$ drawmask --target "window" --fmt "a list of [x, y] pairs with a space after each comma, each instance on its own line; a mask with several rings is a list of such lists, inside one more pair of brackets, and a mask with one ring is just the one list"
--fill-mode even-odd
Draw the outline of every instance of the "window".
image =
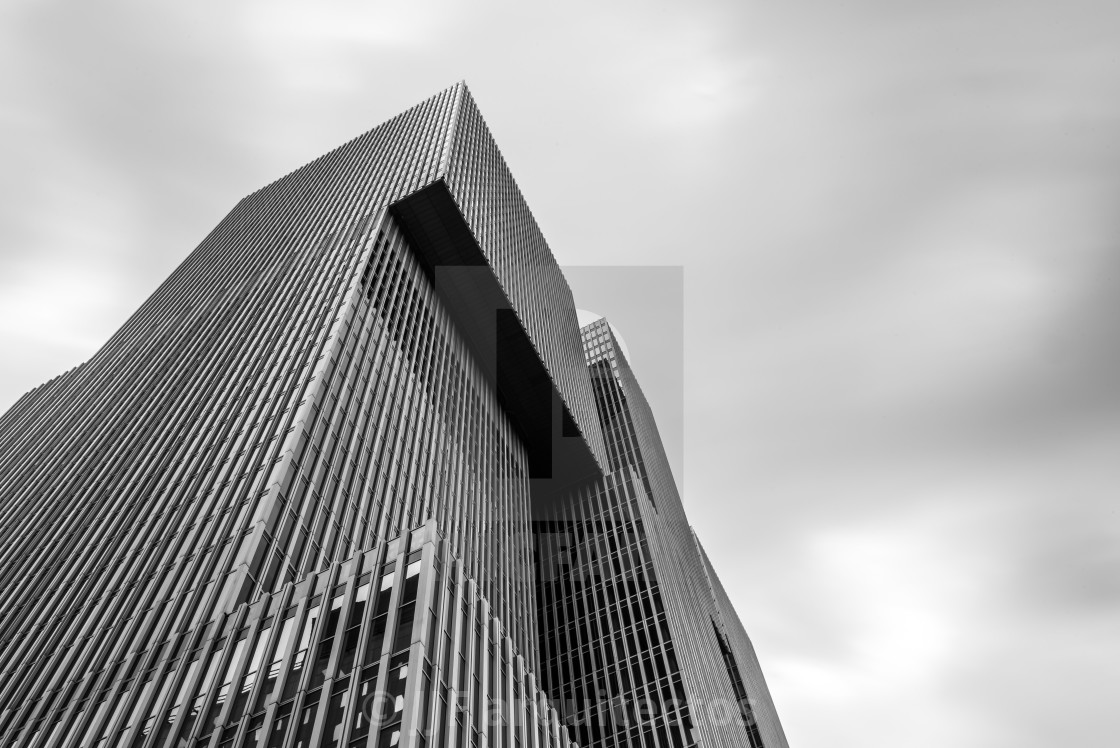
[[319, 606], [315, 605], [308, 610], [297, 648], [293, 658], [292, 666], [285, 684], [282, 699], [286, 700], [294, 696], [298, 688], [303, 672], [303, 667], [319, 613]]

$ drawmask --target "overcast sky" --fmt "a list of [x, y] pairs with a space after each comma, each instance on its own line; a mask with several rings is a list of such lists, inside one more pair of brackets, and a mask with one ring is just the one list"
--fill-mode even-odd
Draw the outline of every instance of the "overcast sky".
[[683, 443], [685, 505], [755, 643], [791, 744], [798, 748], [1116, 746], [1120, 666], [1120, 212], [1120, 13], [1113, 2], [894, 2], [805, 0], [666, 3], [84, 2], [5, 0], [0, 14], [0, 404], [89, 357], [241, 197], [460, 79], [466, 79], [561, 265], [626, 267], [655, 285], [619, 284], [617, 291], [636, 305], [660, 298], [643, 290], [666, 282], [665, 311], [683, 296], [684, 388], [672, 314], [623, 316], [604, 309], [602, 276], [579, 270], [577, 304], [609, 315], [622, 332], [671, 445]]

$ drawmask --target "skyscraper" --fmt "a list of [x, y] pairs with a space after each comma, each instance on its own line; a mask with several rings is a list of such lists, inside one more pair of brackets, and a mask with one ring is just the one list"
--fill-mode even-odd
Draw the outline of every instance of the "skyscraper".
[[543, 680], [580, 745], [686, 745], [780, 747], [787, 744], [751, 644], [687, 521], [651, 411], [608, 321], [599, 318], [581, 330], [609, 460], [602, 476], [569, 491], [564, 500], [536, 515], [538, 592]]
[[464, 84], [458, 84], [245, 198], [89, 361], [26, 394], [0, 422], [0, 740], [18, 746], [490, 746], [508, 748], [584, 745], [785, 745], [750, 644], [688, 528], [648, 407], [604, 323], [579, 331], [570, 290]]

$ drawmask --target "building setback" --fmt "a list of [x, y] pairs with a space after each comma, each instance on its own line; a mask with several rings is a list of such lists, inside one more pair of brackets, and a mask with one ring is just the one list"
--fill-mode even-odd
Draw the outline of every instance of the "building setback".
[[0, 420], [0, 744], [19, 746], [312, 746], [553, 748], [570, 746], [786, 746], [752, 646], [689, 528], [647, 404], [604, 321], [578, 328], [571, 292], [465, 85], [458, 84], [245, 198], [89, 361], [26, 394]]

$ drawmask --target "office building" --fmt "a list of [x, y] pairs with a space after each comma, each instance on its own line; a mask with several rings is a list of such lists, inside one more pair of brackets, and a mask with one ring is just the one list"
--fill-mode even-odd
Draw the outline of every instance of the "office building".
[[598, 319], [581, 330], [609, 460], [603, 475], [570, 491], [568, 497], [535, 517], [538, 552], [538, 603], [543, 681], [580, 745], [592, 746], [689, 745], [785, 748], [786, 741], [749, 639], [689, 526], [651, 410], [607, 319]]
[[[90, 360], [24, 395], [0, 420], [0, 744], [20, 746], [316, 746], [548, 748], [571, 745], [753, 745], [756, 695], [761, 678], [740, 625], [688, 530], [649, 411], [631, 374], [597, 324], [580, 333], [570, 290], [465, 85], [460, 83], [243, 199]], [[604, 671], [629, 678], [603, 697], [624, 701], [668, 685], [654, 716], [588, 728], [591, 673], [573, 671], [572, 606], [580, 604], [570, 569], [560, 564], [560, 536], [591, 531], [594, 542], [609, 542], [621, 522], [634, 535], [626, 582], [605, 590], [590, 609], [606, 622], [626, 604], [645, 606], [638, 615], [579, 633], [581, 644], [627, 640]], [[656, 680], [634, 678], [631, 659], [648, 647], [665, 663]], [[733, 704], [735, 720], [721, 719], [701, 701]], [[585, 526], [592, 505], [608, 522]], [[755, 730], [769, 748], [783, 743]]]

